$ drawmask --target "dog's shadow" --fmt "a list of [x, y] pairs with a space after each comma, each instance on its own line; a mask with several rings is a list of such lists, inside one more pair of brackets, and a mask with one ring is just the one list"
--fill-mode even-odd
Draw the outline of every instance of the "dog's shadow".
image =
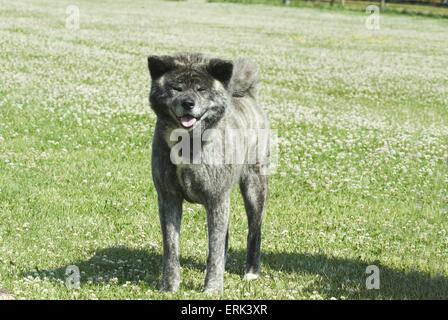
[[[358, 260], [330, 257], [318, 254], [307, 254], [292, 252], [262, 252], [263, 270], [267, 273], [281, 272], [287, 276], [297, 273], [303, 274], [318, 275], [321, 280], [317, 285], [317, 291], [328, 291], [330, 287], [334, 295], [344, 295], [347, 299], [354, 298], [369, 299], [373, 298], [392, 299], [448, 299], [448, 278], [441, 275], [431, 275], [418, 271], [403, 271], [390, 268], [374, 262], [368, 263]], [[131, 249], [123, 247], [111, 247], [99, 250], [89, 259], [84, 261], [76, 261], [56, 269], [27, 272], [24, 276], [31, 275], [45, 277], [53, 280], [65, 282], [67, 266], [74, 265], [78, 267], [81, 273], [81, 284], [86, 283], [100, 285], [111, 283], [119, 285], [126, 283], [131, 283], [135, 284], [143, 282], [151, 289], [158, 290], [160, 286], [162, 259], [160, 251]], [[227, 261], [226, 272], [243, 276], [245, 259], [245, 250], [230, 250]], [[365, 269], [370, 265], [377, 265], [380, 275], [379, 290], [366, 290], [366, 278], [370, 276]], [[181, 258], [181, 265], [185, 268], [196, 269], [204, 272], [205, 263], [192, 258]], [[201, 290], [185, 281], [183, 287], [187, 289]], [[311, 290], [316, 291], [316, 282]]]

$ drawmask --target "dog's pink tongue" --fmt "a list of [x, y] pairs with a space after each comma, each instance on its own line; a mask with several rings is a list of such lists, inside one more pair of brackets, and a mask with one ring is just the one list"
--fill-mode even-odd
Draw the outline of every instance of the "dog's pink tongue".
[[195, 123], [196, 123], [197, 119], [191, 116], [184, 116], [180, 118], [180, 121], [183, 127], [188, 128], [192, 127]]

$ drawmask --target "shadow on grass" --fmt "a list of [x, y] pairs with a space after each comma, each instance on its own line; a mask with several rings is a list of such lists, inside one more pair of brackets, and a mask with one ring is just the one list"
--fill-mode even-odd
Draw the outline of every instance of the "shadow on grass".
[[[361, 260], [348, 259], [328, 256], [320, 254], [307, 254], [295, 252], [283, 252], [279, 253], [269, 252], [264, 252], [262, 258], [262, 266], [265, 273], [276, 272], [282, 272], [288, 274], [319, 275], [322, 281], [318, 282], [316, 287], [309, 287], [306, 291], [318, 291], [318, 293], [326, 293], [326, 296], [344, 296], [349, 299], [448, 299], [448, 279], [440, 274], [432, 276], [420, 271], [406, 271], [396, 270], [383, 265], [377, 261], [366, 262]], [[366, 290], [366, 279], [372, 273], [366, 274], [366, 268], [370, 265], [376, 265], [380, 272], [380, 290]], [[244, 265], [245, 252], [231, 252], [231, 257], [240, 263], [237, 265]], [[228, 259], [231, 265], [227, 272], [237, 272], [242, 275], [243, 270], [239, 268], [232, 268], [232, 259]]]
[[[392, 269], [375, 262], [367, 263], [360, 260], [352, 260], [321, 255], [311, 255], [294, 252], [264, 252], [262, 257], [264, 274], [279, 272], [290, 274], [304, 274], [319, 275], [322, 280], [315, 287], [304, 290], [311, 290], [322, 291], [325, 295], [344, 296], [349, 299], [370, 299], [374, 298], [389, 299], [448, 299], [448, 279], [442, 275], [434, 276], [418, 271], [409, 272]], [[104, 285], [108, 283], [121, 285], [128, 282], [134, 284], [142, 283], [154, 290], [159, 289], [162, 263], [162, 257], [158, 251], [130, 249], [123, 247], [112, 247], [98, 250], [90, 259], [83, 261], [74, 261], [69, 265], [75, 265], [81, 270], [81, 285], [87, 283], [99, 285]], [[245, 259], [245, 251], [230, 250], [226, 268], [227, 273], [243, 275]], [[379, 267], [380, 273], [380, 290], [367, 290], [364, 285], [368, 276], [365, 272], [368, 265], [375, 265]], [[27, 272], [24, 276], [31, 275], [35, 276], [46, 277], [52, 280], [65, 281], [65, 273], [67, 265], [56, 269]], [[206, 263], [192, 258], [181, 258], [181, 267], [203, 271]], [[183, 279], [183, 288], [191, 290], [202, 290], [193, 285], [189, 285], [187, 279]]]

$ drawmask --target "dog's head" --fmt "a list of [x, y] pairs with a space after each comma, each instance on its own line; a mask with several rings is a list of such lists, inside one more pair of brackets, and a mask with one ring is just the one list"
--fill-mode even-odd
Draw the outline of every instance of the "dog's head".
[[189, 130], [200, 124], [203, 130], [212, 127], [222, 118], [229, 103], [230, 96], [229, 89], [229, 83], [232, 76], [233, 63], [227, 60], [207, 58], [199, 54], [181, 54], [173, 56], [149, 56], [148, 63], [151, 79], [150, 103], [158, 118], [171, 127], [181, 127]]

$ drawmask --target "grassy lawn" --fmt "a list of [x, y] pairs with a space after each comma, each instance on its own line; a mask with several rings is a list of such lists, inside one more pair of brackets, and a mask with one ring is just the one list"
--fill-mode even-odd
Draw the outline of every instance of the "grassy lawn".
[[[116, 1], [1, 1], [0, 29], [0, 286], [21, 299], [35, 298], [122, 299], [152, 299], [205, 298], [202, 289], [207, 249], [205, 211], [199, 206], [186, 204], [182, 229], [182, 284], [179, 294], [160, 294], [161, 242], [155, 192], [150, 173], [150, 148], [155, 119], [148, 105], [149, 77], [146, 62], [147, 55], [189, 50], [231, 58], [248, 55], [260, 65], [262, 80], [259, 94], [279, 138], [280, 159], [277, 171], [270, 177], [270, 198], [263, 231], [263, 275], [257, 282], [243, 283], [246, 221], [241, 198], [236, 189], [232, 201], [230, 253], [225, 280], [225, 298], [250, 299], [375, 299], [448, 298], [448, 85], [446, 72], [448, 64], [448, 20], [398, 15], [384, 15], [379, 32], [365, 29], [363, 13], [202, 2]], [[69, 291], [65, 286], [65, 267], [76, 264], [81, 270], [81, 289]], [[80, 9], [80, 30], [65, 29], [66, 6], [75, 3]], [[367, 290], [365, 284], [369, 264], [380, 268], [380, 290]]]
[[[422, 16], [438, 18], [448, 18], [448, 7], [437, 5], [430, 5], [421, 1], [416, 1], [416, 4], [404, 3], [391, 3], [386, 0], [385, 7], [380, 10], [382, 13], [391, 14], [402, 14], [416, 16]], [[381, 0], [346, 0], [343, 6], [342, 4], [342, 0], [335, 0], [332, 7], [329, 0], [290, 0], [289, 6], [293, 7], [316, 8], [334, 11], [343, 10], [347, 10], [361, 12], [366, 12], [366, 8], [370, 5], [381, 6]], [[284, 6], [283, 0], [206, 0], [212, 2], [241, 3], [248, 4], [261, 4], [277, 6]]]

